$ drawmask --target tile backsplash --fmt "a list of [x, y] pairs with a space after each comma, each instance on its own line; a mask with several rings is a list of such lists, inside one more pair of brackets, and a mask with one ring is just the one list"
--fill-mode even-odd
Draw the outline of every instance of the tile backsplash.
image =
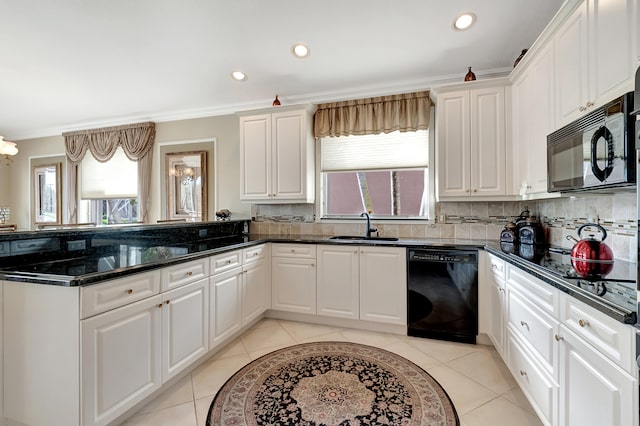
[[[613, 250], [617, 258], [635, 262], [637, 257], [637, 230], [636, 191], [622, 191], [614, 194], [583, 195], [533, 201], [495, 202], [443, 202], [436, 205], [436, 224], [402, 224], [371, 221], [382, 236], [397, 236], [403, 238], [452, 238], [497, 240], [502, 229], [506, 223], [515, 219], [523, 210], [528, 209], [530, 214], [542, 219], [549, 243], [570, 248], [574, 243], [566, 239], [567, 235], [577, 236], [576, 229], [584, 223], [598, 223], [608, 231], [606, 242]], [[289, 205], [252, 205], [252, 233], [267, 233], [281, 235], [359, 235], [365, 232], [365, 220], [348, 223], [315, 223], [315, 206], [311, 204], [293, 204]]]

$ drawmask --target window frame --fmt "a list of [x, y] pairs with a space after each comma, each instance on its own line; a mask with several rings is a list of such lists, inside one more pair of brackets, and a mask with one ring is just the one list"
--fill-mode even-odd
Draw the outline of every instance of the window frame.
[[[435, 166], [436, 158], [436, 144], [434, 126], [433, 124], [428, 127], [428, 163], [427, 172], [428, 186], [427, 191], [428, 195], [426, 208], [427, 212], [427, 216], [423, 218], [417, 217], [400, 217], [376, 216], [375, 212], [370, 216], [379, 222], [405, 224], [432, 224], [436, 222], [435, 212], [436, 200], [435, 196], [436, 180]], [[351, 223], [355, 221], [361, 221], [362, 218], [354, 216], [326, 216], [326, 199], [325, 195], [326, 187], [326, 179], [322, 171], [321, 154], [321, 138], [316, 138], [315, 150], [316, 180], [316, 185], [315, 222], [320, 223]], [[430, 109], [430, 123], [435, 123], [434, 110], [433, 105]]]

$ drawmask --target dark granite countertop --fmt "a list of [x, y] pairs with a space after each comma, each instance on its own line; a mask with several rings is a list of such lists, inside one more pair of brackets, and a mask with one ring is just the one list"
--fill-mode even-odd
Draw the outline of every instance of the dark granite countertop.
[[328, 236], [306, 235], [286, 236], [263, 234], [223, 237], [186, 242], [161, 243], [152, 239], [144, 240], [126, 239], [97, 239], [92, 243], [99, 245], [93, 254], [56, 260], [38, 261], [0, 268], [0, 279], [30, 283], [70, 286], [81, 286], [93, 284], [103, 281], [214, 255], [228, 251], [268, 242], [279, 243], [340, 244], [380, 246], [415, 247], [482, 248], [487, 241], [481, 240], [441, 239], [405, 239], [401, 238], [397, 241], [375, 240], [340, 240], [332, 239]]
[[[110, 234], [95, 235], [96, 230], [86, 231], [71, 230], [68, 235], [83, 235], [88, 232], [93, 233], [95, 248], [89, 255], [80, 255], [57, 260], [37, 261], [0, 268], [0, 279], [19, 282], [67, 286], [85, 286], [128, 275], [169, 266], [267, 242], [278, 243], [357, 245], [415, 248], [474, 249], [484, 249], [585, 303], [621, 322], [631, 324], [636, 324], [635, 290], [621, 296], [623, 303], [615, 303], [601, 298], [577, 286], [572, 281], [544, 267], [514, 255], [502, 252], [497, 241], [491, 240], [456, 239], [400, 238], [396, 241], [365, 239], [346, 240], [316, 235], [284, 235], [262, 234], [238, 235], [199, 239], [192, 241], [161, 241], [153, 238], [133, 239], [115, 239], [105, 238]], [[37, 237], [50, 236], [39, 231], [32, 234]], [[146, 232], [145, 237], [151, 236]]]
[[[497, 242], [488, 242], [485, 248], [488, 252], [529, 273], [550, 285], [620, 322], [628, 324], [637, 324], [636, 265], [633, 263], [616, 260], [614, 271], [605, 278], [598, 280], [585, 280], [572, 276], [571, 270], [563, 269], [562, 265], [552, 265], [549, 259], [542, 263], [544, 266], [522, 258], [514, 254], [502, 252]], [[606, 297], [599, 296], [597, 290], [607, 288]]]

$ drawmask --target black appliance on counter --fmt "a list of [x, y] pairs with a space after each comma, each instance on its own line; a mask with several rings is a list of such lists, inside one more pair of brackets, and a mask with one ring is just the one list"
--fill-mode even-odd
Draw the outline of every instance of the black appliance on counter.
[[408, 335], [469, 343], [475, 343], [478, 332], [478, 251], [452, 248], [410, 248], [408, 252], [408, 275]]
[[634, 107], [634, 92], [629, 92], [552, 133], [547, 136], [547, 152], [548, 192], [566, 192], [634, 185], [636, 181], [635, 134], [635, 119], [631, 114]]
[[525, 206], [525, 210], [521, 212], [514, 222], [507, 223], [501, 232], [500, 237], [500, 247], [503, 252], [517, 255], [528, 260], [539, 260], [544, 254], [545, 245], [546, 247], [544, 232], [542, 225], [535, 216], [531, 216], [529, 211]]

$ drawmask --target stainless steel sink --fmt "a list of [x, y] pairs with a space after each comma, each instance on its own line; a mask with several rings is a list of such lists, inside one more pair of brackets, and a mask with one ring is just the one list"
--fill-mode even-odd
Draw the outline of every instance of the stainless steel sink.
[[329, 238], [329, 239], [338, 240], [359, 240], [382, 241], [398, 241], [398, 238], [394, 237], [383, 237], [375, 236], [377, 237], [356, 236], [334, 236]]

